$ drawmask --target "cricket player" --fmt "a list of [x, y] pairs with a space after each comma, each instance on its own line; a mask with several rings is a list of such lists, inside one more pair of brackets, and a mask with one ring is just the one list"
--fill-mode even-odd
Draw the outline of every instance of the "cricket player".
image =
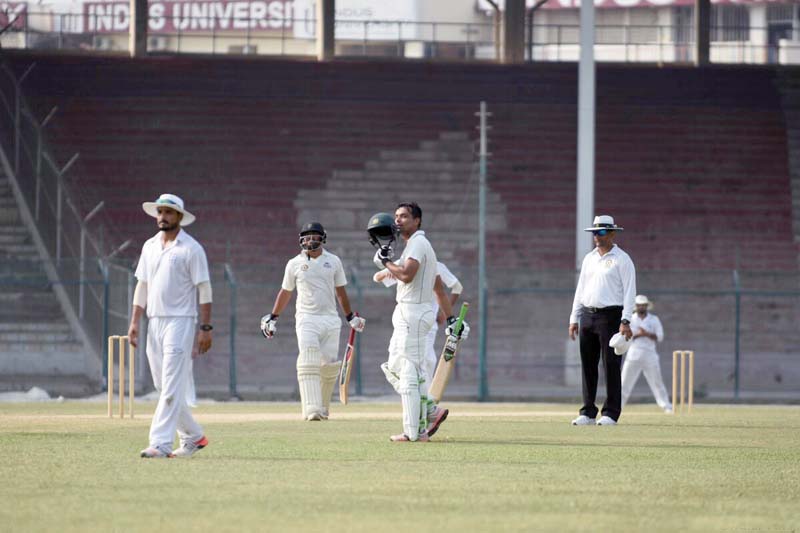
[[[431, 383], [437, 366], [438, 360], [434, 345], [439, 323], [445, 323], [446, 317], [439, 307], [438, 302], [435, 298], [432, 304], [434, 314], [436, 318], [426, 339], [426, 349], [423, 369], [427, 383]], [[450, 291], [449, 300], [452, 308], [463, 291], [463, 286], [457, 278], [443, 262], [437, 260], [437, 276]], [[449, 409], [438, 408], [432, 398], [428, 398], [427, 402], [428, 424], [428, 436], [432, 437], [449, 414]], [[387, 268], [375, 273], [373, 278], [375, 282], [382, 283], [387, 287], [396, 285], [397, 281]], [[389, 381], [397, 391], [398, 389], [398, 377], [390, 370], [388, 361], [380, 366]]]
[[[422, 211], [416, 203], [400, 203], [395, 210], [393, 226], [390, 217], [376, 215], [368, 227], [373, 244], [375, 235], [398, 232], [406, 244], [400, 259], [393, 263], [393, 250], [390, 243], [380, 246], [375, 255], [374, 262], [381, 269], [385, 268], [397, 281], [397, 303], [392, 318], [394, 331], [390, 342], [388, 368], [397, 378], [396, 389], [401, 397], [403, 416], [403, 433], [391, 436], [391, 442], [429, 441], [427, 411], [428, 383], [425, 372], [426, 338], [436, 320], [433, 304], [435, 294], [443, 311], [447, 317], [447, 335], [452, 334], [452, 327], [455, 323], [450, 302], [445, 293], [444, 287], [437, 275], [437, 261], [435, 252], [421, 229]], [[468, 336], [469, 326], [463, 322], [462, 338]]]
[[336, 302], [337, 298], [350, 326], [358, 332], [364, 331], [366, 321], [352, 311], [345, 287], [347, 283], [341, 259], [323, 248], [328, 236], [320, 222], [309, 222], [302, 227], [299, 236], [301, 252], [287, 263], [281, 288], [273, 305], [272, 312], [261, 318], [261, 329], [263, 336], [270, 340], [276, 332], [276, 322], [291, 299], [292, 292], [297, 287], [296, 314], [296, 333], [298, 341], [297, 377], [300, 391], [303, 419], [310, 421], [328, 420], [330, 404], [334, 386], [337, 381], [341, 363], [338, 359], [340, 329], [342, 324], [337, 311]]
[[[209, 444], [199, 424], [193, 418], [187, 398], [193, 389], [192, 365], [193, 347], [196, 336], [199, 355], [206, 353], [212, 345], [211, 305], [212, 296], [207, 259], [203, 247], [182, 228], [189, 225], [195, 220], [195, 216], [185, 209], [183, 199], [172, 194], [163, 194], [154, 202], [146, 202], [141, 205], [147, 214], [156, 218], [159, 232], [144, 243], [135, 274], [138, 281], [134, 292], [132, 315], [128, 333], [132, 347], [138, 345], [139, 323], [145, 309], [149, 320], [146, 351], [155, 387], [159, 394], [159, 400], [151, 423], [148, 448], [141, 451], [142, 458], [188, 457]], [[181, 447], [173, 452], [172, 447], [176, 430], [181, 442]], [[198, 299], [200, 310], [200, 327], [196, 328]]]
[[626, 404], [639, 376], [643, 372], [659, 407], [669, 414], [673, 412], [667, 391], [661, 373], [659, 358], [656, 348], [656, 342], [663, 342], [664, 332], [660, 319], [655, 315], [649, 312], [653, 305], [645, 295], [636, 295], [635, 300], [635, 310], [630, 325], [633, 332], [633, 341], [627, 352], [622, 370], [622, 407]]

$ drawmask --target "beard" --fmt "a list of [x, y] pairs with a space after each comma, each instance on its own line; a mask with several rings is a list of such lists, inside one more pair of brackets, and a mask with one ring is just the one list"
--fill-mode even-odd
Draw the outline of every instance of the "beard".
[[166, 232], [173, 231], [178, 228], [178, 223], [176, 223], [171, 225], [165, 222], [161, 222], [160, 224], [159, 222], [159, 231]]

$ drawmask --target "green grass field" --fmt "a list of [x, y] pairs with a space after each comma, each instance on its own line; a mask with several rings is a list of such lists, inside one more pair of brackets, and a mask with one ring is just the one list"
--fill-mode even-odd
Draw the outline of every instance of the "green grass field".
[[261, 403], [202, 404], [195, 411], [212, 444], [191, 459], [143, 460], [137, 454], [146, 444], [152, 404], [139, 404], [136, 420], [105, 419], [105, 404], [68, 402], [32, 404], [0, 404], [0, 531], [556, 531], [800, 531], [800, 407], [696, 405], [693, 416], [665, 416], [654, 406], [629, 406], [617, 427], [571, 427], [575, 405], [527, 404], [451, 404], [451, 415], [431, 443], [393, 444], [386, 437], [400, 430], [399, 404], [354, 404], [335, 407], [331, 421], [312, 423], [296, 420], [297, 405]]

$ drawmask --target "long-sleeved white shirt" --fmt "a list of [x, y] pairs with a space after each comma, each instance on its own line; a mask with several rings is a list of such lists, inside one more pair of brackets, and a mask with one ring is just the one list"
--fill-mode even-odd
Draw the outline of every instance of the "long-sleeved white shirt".
[[634, 339], [627, 353], [626, 358], [630, 360], [634, 360], [649, 356], [658, 356], [656, 349], [656, 342], [662, 342], [664, 338], [664, 332], [662, 324], [657, 316], [649, 313], [642, 319], [637, 313], [634, 313], [630, 324], [633, 334], [637, 335], [642, 328], [649, 333], [656, 335], [657, 341], [647, 337], [639, 337]]
[[630, 320], [634, 309], [634, 301], [636, 293], [636, 276], [634, 264], [628, 254], [615, 244], [610, 251], [601, 256], [597, 248], [588, 253], [584, 258], [574, 298], [569, 324], [577, 323], [580, 310], [582, 306], [599, 308], [613, 306], [623, 306], [622, 319]]

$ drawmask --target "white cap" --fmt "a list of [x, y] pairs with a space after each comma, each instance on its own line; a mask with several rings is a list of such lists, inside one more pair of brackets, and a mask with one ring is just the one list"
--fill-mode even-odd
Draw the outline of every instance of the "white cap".
[[616, 225], [612, 216], [606, 215], [599, 215], [595, 216], [592, 227], [583, 229], [586, 231], [596, 231], [605, 229], [611, 231], [621, 231], [625, 229]]
[[611, 339], [609, 343], [610, 347], [614, 348], [615, 354], [620, 356], [627, 352], [631, 344], [632, 340], [626, 340], [622, 333], [616, 333]]
[[196, 217], [185, 209], [183, 200], [175, 195], [166, 193], [159, 196], [159, 198], [154, 202], [144, 202], [142, 205], [143, 209], [146, 213], [154, 218], [158, 216], [157, 209], [159, 207], [167, 207], [183, 214], [180, 224], [182, 226], [187, 226], [194, 222]]

